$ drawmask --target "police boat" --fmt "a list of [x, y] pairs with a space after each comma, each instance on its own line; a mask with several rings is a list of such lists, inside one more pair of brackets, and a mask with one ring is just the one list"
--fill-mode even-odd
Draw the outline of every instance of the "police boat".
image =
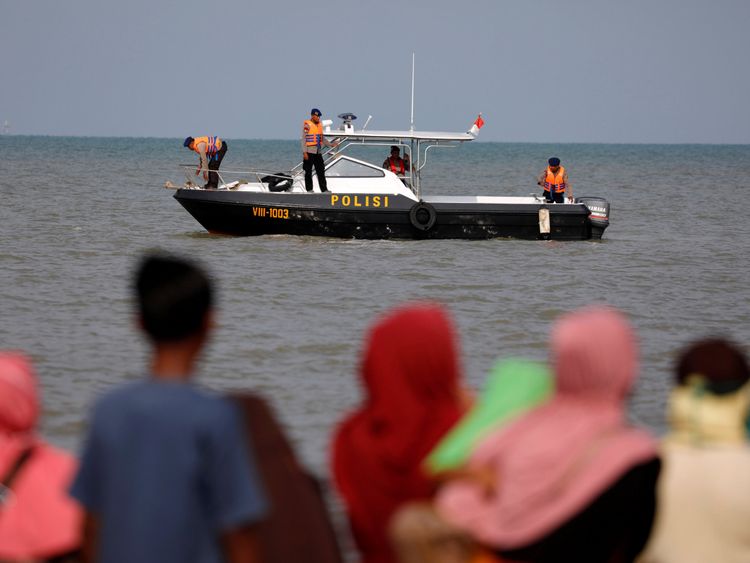
[[[328, 192], [321, 192], [314, 174], [312, 192], [306, 192], [301, 162], [287, 174], [257, 170], [243, 172], [243, 179], [225, 183], [221, 171], [218, 189], [205, 189], [192, 184], [190, 180], [181, 188], [167, 181], [166, 187], [176, 188], [175, 199], [210, 233], [230, 235], [299, 235], [367, 239], [487, 239], [501, 237], [525, 239], [577, 240], [600, 239], [609, 224], [610, 205], [605, 199], [594, 197], [578, 197], [571, 203], [547, 203], [542, 195], [518, 196], [429, 196], [423, 188], [420, 175], [427, 163], [428, 150], [441, 147], [453, 147], [474, 140], [479, 132], [476, 124], [466, 133], [406, 131], [379, 131], [354, 128], [355, 115], [349, 113], [338, 115], [343, 120], [338, 129], [331, 129], [331, 120], [323, 121], [325, 136], [340, 143], [324, 155]], [[409, 156], [410, 166], [394, 171], [347, 153], [362, 145], [398, 146]]]

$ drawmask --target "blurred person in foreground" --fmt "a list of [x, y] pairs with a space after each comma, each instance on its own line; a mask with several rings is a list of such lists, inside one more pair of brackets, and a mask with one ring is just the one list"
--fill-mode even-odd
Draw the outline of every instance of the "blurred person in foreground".
[[482, 439], [548, 399], [552, 394], [554, 382], [546, 363], [527, 360], [519, 358], [510, 358], [497, 361], [486, 378], [484, 387], [470, 409], [425, 458], [423, 466], [427, 473], [441, 482], [461, 475], [471, 454]]
[[708, 339], [691, 344], [679, 357], [676, 368], [676, 384], [670, 396], [668, 410], [669, 432], [662, 444], [663, 469], [658, 488], [658, 509], [654, 532], [640, 561], [644, 563], [694, 563], [710, 561], [733, 563], [750, 562], [750, 448], [745, 427], [750, 413], [750, 372], [746, 358], [737, 346], [723, 339]]
[[[546, 402], [484, 438], [468, 460], [465, 477], [448, 482], [437, 495], [433, 517], [438, 524], [433, 528], [445, 536], [446, 524], [492, 553], [490, 559], [530, 562], [565, 561], [587, 562], [632, 561], [645, 545], [651, 529], [655, 509], [656, 483], [660, 467], [656, 443], [648, 433], [631, 427], [626, 423], [625, 401], [637, 376], [637, 347], [632, 329], [620, 312], [596, 306], [568, 314], [555, 323], [551, 338], [551, 362], [556, 382], [555, 394]], [[429, 526], [408, 526], [406, 517], [394, 535], [408, 549], [409, 534], [424, 534]], [[473, 560], [469, 551], [464, 559], [402, 558], [402, 561], [449, 561]], [[428, 542], [418, 536], [412, 540], [432, 545], [439, 555], [440, 536]], [[414, 550], [402, 549], [408, 555], [414, 555]], [[422, 519], [431, 516], [422, 512]]]
[[79, 472], [70, 492], [85, 507], [84, 552], [87, 561], [155, 563], [212, 562], [223, 560], [232, 563], [259, 561], [255, 525], [266, 515], [267, 504], [240, 425], [242, 421], [235, 407], [227, 400], [191, 385], [198, 357], [206, 343], [213, 324], [211, 282], [200, 269], [178, 258], [152, 254], [141, 262], [135, 281], [140, 326], [152, 345], [153, 353], [144, 379], [122, 386], [99, 399], [93, 410]]
[[332, 468], [336, 486], [344, 501], [354, 538], [364, 563], [389, 563], [397, 561], [387, 539], [386, 531], [391, 516], [404, 502], [432, 497], [436, 485], [423, 473], [422, 462], [424, 457], [461, 416], [466, 402], [461, 386], [457, 339], [452, 322], [442, 307], [432, 304], [414, 304], [399, 307], [377, 320], [368, 335], [360, 370], [365, 396], [362, 404], [339, 425], [334, 438]]
[[46, 560], [65, 561], [74, 556], [80, 544], [81, 513], [77, 505], [66, 494], [76, 469], [76, 461], [71, 455], [48, 444], [35, 433], [40, 409], [36, 380], [29, 360], [20, 353], [0, 351], [0, 560], [29, 562]]

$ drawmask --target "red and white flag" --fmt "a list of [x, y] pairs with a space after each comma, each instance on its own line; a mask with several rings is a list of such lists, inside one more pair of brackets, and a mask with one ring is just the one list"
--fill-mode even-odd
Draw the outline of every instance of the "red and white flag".
[[468, 132], [470, 134], [474, 136], [478, 135], [479, 131], [484, 124], [481, 113], [480, 113], [472, 126]]

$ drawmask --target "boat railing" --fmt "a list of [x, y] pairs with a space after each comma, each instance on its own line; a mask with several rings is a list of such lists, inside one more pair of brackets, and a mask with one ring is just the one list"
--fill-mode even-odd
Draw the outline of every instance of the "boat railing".
[[[343, 149], [340, 149], [338, 145], [337, 147], [328, 147], [322, 154], [325, 163], [327, 164], [331, 159], [335, 158]], [[290, 171], [294, 173], [301, 171], [304, 163], [304, 160], [294, 166]]]
[[[217, 173], [219, 180], [219, 185], [224, 185], [230, 183], [225, 179], [225, 175], [228, 177], [236, 177], [238, 183], [260, 183], [267, 182], [269, 178], [277, 178], [280, 180], [286, 180], [293, 176], [293, 171], [288, 172], [271, 171], [259, 169], [246, 169], [242, 170], [223, 170], [209, 171]], [[183, 172], [188, 186], [195, 185], [195, 171], [196, 167], [195, 164], [181, 164], [179, 165]], [[202, 175], [199, 175], [200, 181], [203, 181]]]

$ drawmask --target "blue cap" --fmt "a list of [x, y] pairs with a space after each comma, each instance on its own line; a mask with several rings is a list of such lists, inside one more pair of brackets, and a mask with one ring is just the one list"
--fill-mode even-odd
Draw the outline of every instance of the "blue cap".
[[559, 166], [561, 161], [560, 160], [560, 159], [556, 157], [552, 157], [548, 160], [548, 164], [551, 166]]
[[316, 108], [312, 108], [311, 113], [311, 115], [315, 115], [319, 117], [323, 114], [321, 112], [320, 110]]
[[194, 140], [194, 138], [192, 137], [187, 137], [184, 141], [183, 146], [185, 147], [189, 147], [189, 146]]

